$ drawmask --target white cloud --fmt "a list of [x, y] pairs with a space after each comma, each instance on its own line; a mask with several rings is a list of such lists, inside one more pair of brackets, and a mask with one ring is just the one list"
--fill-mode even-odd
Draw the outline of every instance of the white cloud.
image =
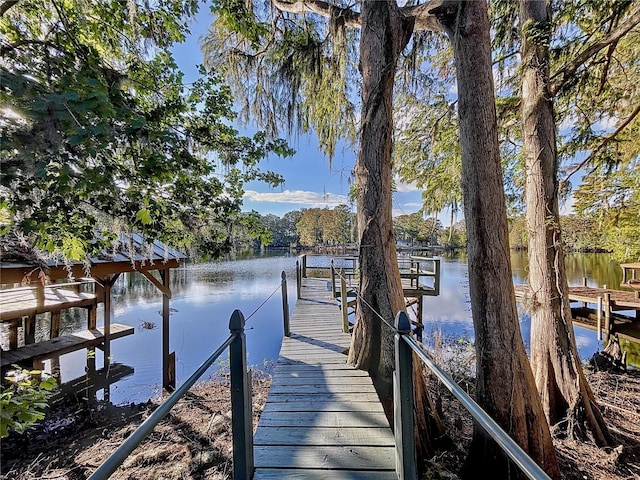
[[344, 195], [306, 191], [300, 190], [286, 190], [282, 192], [269, 192], [263, 193], [250, 190], [246, 190], [244, 197], [245, 199], [257, 202], [287, 203], [290, 204], [301, 204], [314, 207], [335, 206], [348, 203], [348, 197]]
[[560, 212], [558, 212], [562, 215], [567, 215], [574, 214], [574, 206], [575, 200], [572, 194], [569, 197], [565, 199], [560, 201]]
[[577, 117], [573, 115], [571, 115], [567, 117], [558, 125], [558, 131], [562, 134], [567, 134], [574, 128], [576, 123], [577, 123]]
[[615, 117], [604, 116], [594, 124], [593, 127], [595, 130], [614, 131], [619, 120]]
[[395, 179], [395, 183], [396, 191], [399, 192], [403, 193], [410, 192], [421, 192], [422, 190], [416, 186], [417, 185], [413, 182], [409, 183], [402, 182], [398, 176], [396, 176]]

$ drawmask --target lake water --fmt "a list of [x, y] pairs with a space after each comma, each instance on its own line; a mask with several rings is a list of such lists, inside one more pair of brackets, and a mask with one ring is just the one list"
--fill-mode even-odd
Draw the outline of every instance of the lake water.
[[[176, 378], [178, 384], [191, 374], [228, 336], [228, 321], [234, 309], [240, 309], [248, 320], [246, 333], [249, 363], [263, 369], [277, 358], [283, 332], [280, 278], [282, 270], [287, 273], [290, 310], [295, 304], [295, 254], [268, 253], [234, 260], [184, 266], [171, 272], [170, 351], [176, 351]], [[161, 379], [161, 294], [143, 277], [136, 273], [122, 275], [113, 289], [112, 321], [135, 327], [134, 335], [115, 340], [111, 344], [111, 361], [134, 367], [133, 374], [111, 386], [110, 399], [115, 404], [145, 400], [159, 394]], [[468, 274], [465, 258], [441, 258], [441, 294], [437, 297], [425, 297], [423, 319], [425, 330], [440, 329], [443, 333], [473, 337], [473, 331], [468, 290]], [[607, 255], [577, 254], [566, 257], [570, 285], [580, 285], [584, 276], [592, 286], [618, 286], [621, 276], [620, 269]], [[85, 374], [87, 352], [83, 350], [63, 356], [60, 361], [61, 380], [65, 382]], [[576, 327], [576, 338], [582, 359], [588, 359], [601, 347], [593, 331]], [[526, 255], [513, 252], [512, 259], [515, 283], [525, 283], [527, 268]], [[63, 325], [67, 331], [86, 328], [86, 312], [71, 312]], [[529, 338], [530, 318], [521, 314], [521, 327], [525, 341]], [[310, 258], [308, 265], [328, 263], [326, 258]], [[101, 351], [97, 349], [96, 364], [102, 365]], [[218, 365], [202, 378], [206, 378], [220, 369]], [[99, 324], [103, 315], [99, 309], [98, 318]]]

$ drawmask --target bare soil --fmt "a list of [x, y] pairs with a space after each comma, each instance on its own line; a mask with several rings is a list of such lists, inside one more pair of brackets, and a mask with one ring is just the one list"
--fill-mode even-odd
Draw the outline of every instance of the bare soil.
[[[230, 479], [232, 454], [230, 388], [227, 380], [213, 380], [195, 385], [112, 476], [112, 480], [211, 479]], [[93, 410], [77, 407], [53, 414], [38, 428], [26, 435], [10, 437], [2, 443], [1, 479], [30, 480], [73, 480], [86, 479], [149, 415], [157, 406], [156, 401], [126, 406], [100, 406]], [[271, 381], [268, 376], [253, 376], [253, 407], [255, 428], [265, 403]]]
[[[116, 479], [231, 479], [231, 439], [229, 386], [225, 380], [217, 380], [195, 386], [111, 478]], [[44, 424], [27, 435], [11, 437], [2, 442], [1, 478], [21, 480], [69, 480], [84, 479], [157, 407], [155, 402], [119, 407], [103, 407], [89, 411], [75, 407], [51, 416]], [[614, 448], [600, 449], [590, 443], [558, 437], [555, 440], [564, 480], [640, 480], [640, 372], [619, 373], [588, 371], [589, 379], [616, 442]], [[443, 396], [440, 403], [452, 447], [425, 461], [427, 472], [424, 478], [456, 480], [458, 470], [464, 461], [466, 447], [471, 439], [472, 423], [452, 399]], [[253, 393], [254, 429], [263, 408], [270, 384], [270, 378], [254, 378]]]
[[[614, 443], [613, 447], [601, 449], [588, 440], [579, 440], [568, 438], [558, 429], [552, 429], [556, 451], [562, 474], [564, 480], [640, 480], [640, 371], [620, 372], [598, 371], [586, 366], [585, 372], [613, 437]], [[426, 459], [424, 480], [443, 479], [449, 480], [458, 478], [458, 473], [465, 460], [467, 450], [473, 434], [473, 424], [471, 418], [453, 397], [444, 388], [432, 382], [432, 392], [441, 398], [436, 404], [443, 420], [450, 443], [455, 446], [442, 451], [431, 459]], [[458, 378], [458, 382], [466, 386], [467, 391], [473, 392], [473, 386], [469, 379], [465, 382]]]

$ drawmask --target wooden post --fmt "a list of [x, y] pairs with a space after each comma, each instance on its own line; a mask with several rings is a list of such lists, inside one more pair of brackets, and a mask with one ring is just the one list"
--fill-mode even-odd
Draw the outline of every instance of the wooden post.
[[346, 281], [344, 275], [344, 271], [345, 270], [341, 269], [340, 281], [341, 295], [341, 307], [343, 323], [343, 333], [349, 333], [348, 310], [348, 297], [347, 292]]
[[286, 275], [285, 271], [282, 271], [281, 276], [282, 302], [283, 311], [284, 333], [285, 336], [290, 337], [290, 325], [289, 310], [287, 290], [287, 284]]
[[88, 307], [87, 306], [88, 324], [88, 329], [95, 329], [97, 325], [97, 307], [95, 304]]
[[335, 270], [334, 261], [335, 260], [331, 259], [330, 264], [330, 272], [331, 290], [332, 298], [336, 300], [336, 296], [335, 275]]
[[[583, 277], [583, 286], [585, 287], [589, 286], [588, 285], [587, 277]], [[586, 308], [587, 306], [587, 302], [583, 302], [582, 305], [583, 308]]]
[[60, 329], [60, 325], [61, 311], [55, 311], [51, 312], [50, 323], [50, 339], [55, 338], [59, 336]]
[[163, 302], [162, 307], [162, 346], [163, 372], [162, 376], [163, 380], [163, 388], [172, 392], [175, 388], [175, 378], [171, 378], [170, 372], [175, 370], [175, 365], [170, 366], [171, 358], [175, 361], [175, 356], [171, 357], [169, 349], [170, 349], [170, 296], [169, 292], [170, 280], [170, 269], [164, 269], [159, 271], [161, 276], [163, 289], [162, 294], [162, 298]]
[[410, 334], [411, 328], [409, 319], [405, 312], [399, 312], [395, 319], [395, 326], [398, 331], [395, 335], [395, 352], [396, 364], [393, 376], [394, 386], [394, 430], [396, 453], [396, 473], [399, 479], [408, 480], [417, 479], [414, 432], [414, 419], [413, 415], [414, 405], [414, 394], [412, 374], [412, 365], [413, 357], [411, 348], [400, 336]]
[[434, 285], [435, 295], [438, 296], [440, 292], [440, 287], [441, 265], [441, 260], [439, 259], [434, 259], [434, 268], [435, 274]]
[[297, 299], [301, 299], [301, 279], [300, 264], [299, 260], [296, 260], [296, 279], [297, 295]]
[[18, 327], [19, 319], [13, 319], [10, 321], [9, 332], [9, 350], [15, 350], [18, 345]]
[[103, 324], [104, 332], [104, 362], [105, 370], [108, 365], [110, 354], [110, 335], [111, 313], [111, 288], [114, 281], [111, 275], [107, 275], [104, 280], [104, 326]]
[[35, 343], [36, 316], [32, 315], [25, 318], [24, 323], [24, 337], [25, 345]]
[[308, 255], [304, 254], [302, 256], [302, 278], [306, 278], [307, 276], [306, 267], [307, 269], [307, 256]]
[[423, 302], [424, 298], [421, 294], [417, 299], [417, 324], [415, 331], [417, 340], [422, 342], [423, 338], [423, 332], [424, 328], [422, 320], [423, 312]]
[[611, 297], [610, 293], [604, 293], [604, 304], [605, 326], [605, 340], [608, 340], [611, 332], [611, 314], [610, 301], [611, 303], [610, 297]]
[[597, 325], [597, 337], [598, 341], [602, 341], [602, 307], [603, 303], [602, 300], [602, 296], [598, 296], [597, 299], [597, 309], [596, 313]]
[[253, 475], [253, 443], [252, 412], [251, 408], [252, 402], [248, 395], [251, 391], [247, 372], [246, 357], [246, 337], [244, 332], [245, 320], [243, 315], [239, 310], [235, 310], [232, 315], [229, 324], [230, 333], [236, 336], [229, 348], [231, 391], [232, 417], [233, 461], [233, 479], [251, 479]]

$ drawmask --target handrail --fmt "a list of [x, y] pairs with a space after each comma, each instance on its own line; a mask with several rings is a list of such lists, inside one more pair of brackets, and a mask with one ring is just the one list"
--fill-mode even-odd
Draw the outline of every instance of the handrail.
[[413, 435], [413, 391], [411, 374], [412, 370], [412, 351], [416, 353], [419, 357], [444, 385], [462, 404], [465, 409], [472, 415], [474, 419], [490, 436], [530, 480], [546, 480], [550, 478], [539, 465], [535, 463], [521, 447], [454, 381], [440, 368], [410, 335], [410, 322], [405, 312], [399, 312], [396, 317], [395, 324], [397, 332], [395, 336], [396, 360], [396, 369], [394, 373], [395, 409], [395, 429], [398, 464], [398, 471], [403, 479], [415, 478], [415, 449]]
[[[247, 390], [248, 377], [246, 363], [246, 350], [244, 328], [245, 320], [243, 314], [238, 310], [234, 310], [229, 323], [230, 335], [198, 368], [195, 372], [160, 405], [98, 468], [89, 478], [89, 480], [101, 480], [108, 479], [133, 451], [153, 430], [160, 421], [164, 418], [180, 399], [220, 356], [226, 348], [230, 348], [231, 389], [232, 393], [232, 425], [234, 444], [233, 455], [234, 478], [251, 478], [246, 474], [253, 471], [253, 457], [251, 419], [251, 401], [247, 401]], [[248, 436], [249, 446], [245, 444]], [[245, 442], [239, 445], [235, 442]]]

